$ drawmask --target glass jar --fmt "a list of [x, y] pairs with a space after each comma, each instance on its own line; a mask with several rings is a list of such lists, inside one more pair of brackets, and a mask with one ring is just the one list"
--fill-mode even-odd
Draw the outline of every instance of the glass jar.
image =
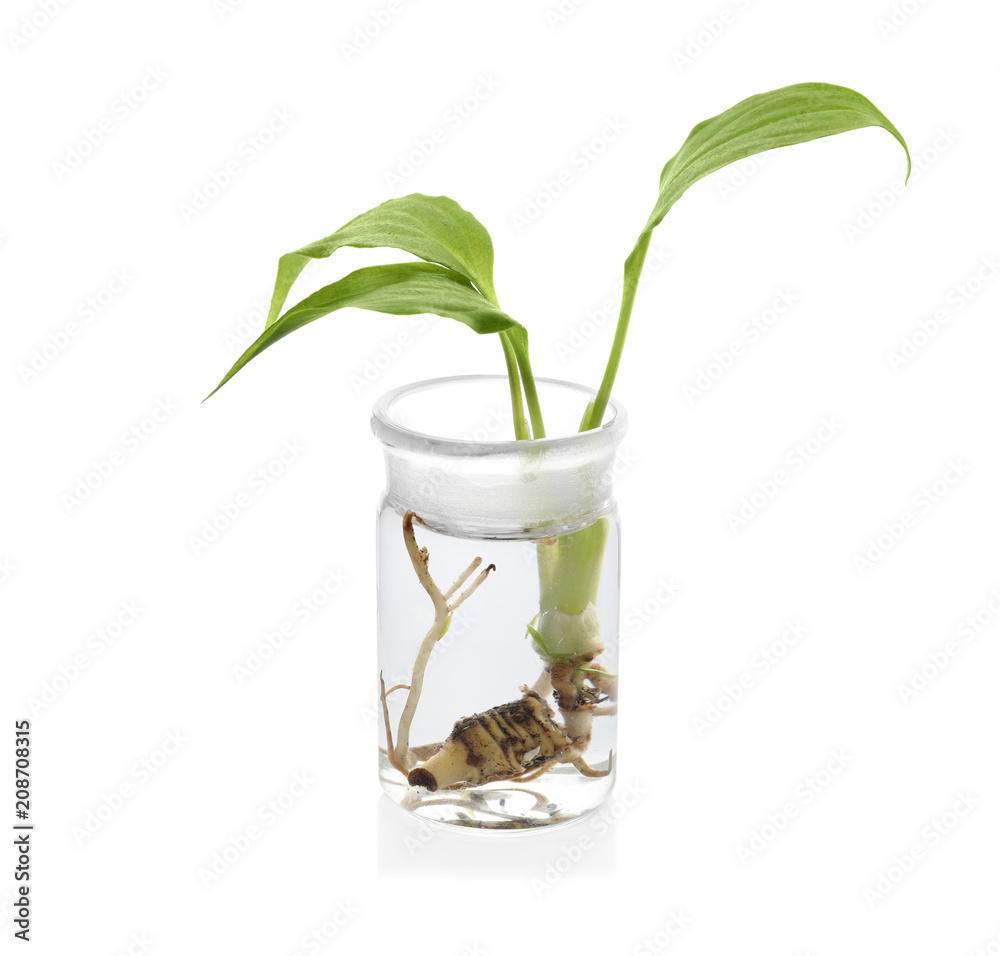
[[426, 819], [483, 830], [533, 828], [573, 821], [601, 804], [614, 783], [620, 583], [619, 522], [611, 487], [616, 453], [627, 426], [625, 410], [612, 400], [600, 430], [576, 431], [594, 390], [570, 383], [538, 378], [536, 384], [549, 438], [514, 442], [506, 376], [458, 376], [410, 384], [383, 395], [373, 407], [372, 428], [384, 449], [387, 478], [377, 517], [379, 761], [381, 785], [394, 802]]

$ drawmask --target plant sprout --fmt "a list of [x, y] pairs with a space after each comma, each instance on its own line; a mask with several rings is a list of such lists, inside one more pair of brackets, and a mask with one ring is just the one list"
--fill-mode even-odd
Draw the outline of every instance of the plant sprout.
[[[479, 557], [445, 593], [430, 579], [427, 549], [417, 547], [413, 526], [420, 518], [408, 512], [403, 521], [404, 538], [415, 572], [434, 603], [435, 621], [421, 645], [409, 684], [381, 690], [390, 762], [416, 787], [460, 789], [498, 780], [531, 780], [558, 763], [568, 763], [590, 777], [611, 772], [592, 770], [584, 760], [594, 717], [615, 712], [616, 678], [596, 660], [604, 650], [596, 604], [610, 524], [607, 515], [587, 527], [538, 543], [539, 613], [525, 627], [543, 666], [541, 677], [519, 699], [457, 722], [448, 740], [428, 747], [410, 747], [409, 732], [431, 651], [446, 629], [453, 609], [485, 581], [493, 566], [481, 572], [459, 597], [454, 596], [479, 566]], [[544, 439], [545, 427], [529, 355], [527, 329], [501, 309], [493, 282], [493, 244], [487, 231], [474, 216], [449, 197], [414, 194], [389, 200], [357, 217], [332, 234], [281, 257], [264, 331], [235, 362], [216, 390], [264, 350], [294, 330], [347, 306], [395, 315], [432, 314], [455, 319], [480, 334], [497, 334], [504, 355], [516, 440]], [[888, 118], [861, 94], [842, 86], [805, 82], [752, 96], [694, 127], [679, 150], [662, 168], [655, 205], [626, 260], [620, 310], [605, 371], [595, 396], [581, 415], [580, 432], [601, 427], [622, 357], [639, 280], [653, 231], [690, 186], [717, 170], [762, 152], [866, 127], [879, 127], [889, 132], [905, 150], [909, 178], [910, 156], [905, 140]], [[342, 247], [399, 249], [422, 261], [363, 267], [283, 310], [292, 286], [310, 260], [327, 258]], [[409, 691], [394, 743], [385, 699], [400, 688]], [[553, 698], [560, 721], [545, 700]]]

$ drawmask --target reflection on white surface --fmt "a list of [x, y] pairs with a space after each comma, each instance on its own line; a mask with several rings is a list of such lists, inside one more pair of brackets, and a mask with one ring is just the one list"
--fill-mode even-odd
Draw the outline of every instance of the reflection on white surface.
[[503, 877], [523, 876], [525, 892], [532, 896], [542, 895], [569, 877], [611, 879], [615, 876], [617, 855], [614, 828], [608, 817], [602, 818], [600, 809], [573, 823], [529, 832], [471, 831], [430, 823], [404, 811], [383, 794], [379, 801], [377, 818], [378, 834], [378, 877], [407, 877], [434, 872], [465, 875], [471, 878], [487, 875]]

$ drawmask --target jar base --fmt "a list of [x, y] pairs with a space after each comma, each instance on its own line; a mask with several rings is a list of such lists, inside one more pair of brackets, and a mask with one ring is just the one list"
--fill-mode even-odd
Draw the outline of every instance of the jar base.
[[[402, 775], [389, 764], [384, 754], [380, 754], [380, 782], [385, 792], [397, 805], [423, 819], [448, 826], [483, 831], [523, 831], [567, 824], [576, 821], [602, 804], [614, 787], [615, 774], [594, 778], [583, 777], [574, 767], [555, 767], [534, 782], [500, 782], [459, 790], [430, 791], [408, 785]], [[600, 764], [594, 769], [605, 769]]]

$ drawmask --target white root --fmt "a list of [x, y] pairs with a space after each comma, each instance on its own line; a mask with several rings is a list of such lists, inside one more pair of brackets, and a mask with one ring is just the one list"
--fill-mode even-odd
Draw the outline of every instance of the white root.
[[547, 699], [553, 692], [553, 688], [548, 669], [544, 668], [533, 686], [531, 690], [543, 699]]
[[596, 771], [591, 768], [581, 756], [572, 762], [573, 766], [583, 775], [589, 777], [601, 777], [608, 776], [612, 771], [613, 751], [609, 751], [608, 762], [608, 766], [606, 770], [600, 771]]
[[445, 593], [435, 583], [428, 570], [429, 557], [427, 548], [418, 548], [412, 522], [421, 520], [410, 510], [403, 517], [403, 533], [407, 551], [419, 580], [433, 602], [435, 615], [433, 623], [421, 643], [414, 665], [406, 701], [399, 722], [395, 746], [392, 746], [384, 684], [382, 698], [390, 760], [395, 767], [405, 774], [414, 764], [416, 759], [409, 746], [409, 734], [422, 689], [425, 670], [433, 650], [448, 624], [449, 617], [483, 582], [495, 567], [491, 564], [479, 574], [467, 588], [454, 601], [449, 601], [481, 564], [483, 559], [476, 557]]
[[589, 741], [592, 730], [593, 716], [593, 710], [589, 708], [582, 708], [574, 710], [559, 710], [567, 736], [576, 741], [582, 738]]

